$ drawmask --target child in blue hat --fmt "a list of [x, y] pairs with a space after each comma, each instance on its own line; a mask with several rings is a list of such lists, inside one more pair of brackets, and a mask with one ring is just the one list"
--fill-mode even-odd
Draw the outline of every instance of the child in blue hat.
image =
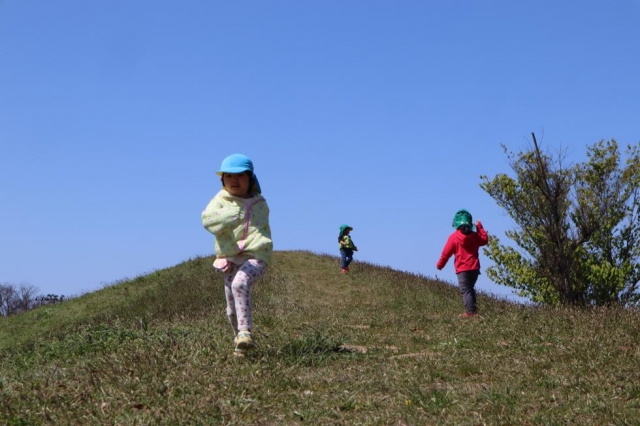
[[358, 250], [353, 241], [349, 233], [354, 229], [352, 227], [346, 224], [342, 224], [340, 227], [340, 232], [338, 238], [339, 245], [341, 257], [341, 271], [344, 275], [349, 272], [349, 266], [353, 259], [353, 252]]
[[221, 177], [222, 188], [210, 202], [202, 213], [202, 221], [205, 228], [215, 236], [215, 246], [216, 258], [213, 265], [215, 269], [223, 273], [228, 317], [234, 332], [235, 356], [245, 356], [255, 345], [252, 332], [252, 304], [250, 290], [254, 283], [263, 276], [271, 259], [273, 247], [269, 222], [269, 209], [265, 199], [261, 194], [261, 189], [251, 160], [243, 154], [233, 154], [224, 159], [217, 174]]
[[451, 256], [455, 257], [454, 266], [463, 300], [465, 311], [462, 315], [464, 318], [477, 316], [477, 307], [475, 287], [480, 271], [479, 248], [488, 243], [488, 235], [479, 219], [475, 223], [476, 230], [473, 229], [472, 216], [467, 210], [461, 209], [454, 216], [452, 225], [456, 229], [449, 237], [444, 247], [436, 266], [438, 270], [442, 270]]

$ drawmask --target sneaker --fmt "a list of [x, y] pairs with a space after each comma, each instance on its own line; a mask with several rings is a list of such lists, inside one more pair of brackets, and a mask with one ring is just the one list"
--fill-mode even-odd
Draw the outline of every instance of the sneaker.
[[341, 271], [342, 274], [346, 274], [348, 271], [348, 269], [344, 268], [342, 268]]
[[462, 315], [463, 318], [467, 318], [476, 317], [477, 315], [477, 313], [474, 313], [464, 312]]
[[248, 352], [247, 350], [236, 348], [234, 351], [234, 356], [242, 358], [246, 357]]
[[235, 342], [236, 346], [236, 350], [246, 351], [255, 347], [255, 342], [254, 344], [252, 333], [246, 330], [244, 331], [239, 331], [236, 337]]
[[238, 339], [237, 334], [234, 338], [234, 347], [235, 347], [233, 355], [237, 357], [241, 357], [243, 358], [247, 356], [248, 350], [244, 349], [241, 349], [237, 347]]

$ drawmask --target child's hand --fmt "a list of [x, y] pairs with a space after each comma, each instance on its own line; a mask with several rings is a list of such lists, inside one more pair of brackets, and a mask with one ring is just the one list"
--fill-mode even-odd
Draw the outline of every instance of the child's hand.
[[482, 226], [482, 224], [480, 220], [476, 220], [475, 223], [476, 227], [480, 226], [481, 228]]
[[230, 265], [229, 261], [225, 259], [217, 259], [213, 262], [213, 266], [217, 271], [221, 272], [225, 272], [229, 269]]

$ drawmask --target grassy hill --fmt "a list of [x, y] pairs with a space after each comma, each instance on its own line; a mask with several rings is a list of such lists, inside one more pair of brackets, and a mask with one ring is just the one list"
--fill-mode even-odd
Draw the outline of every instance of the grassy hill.
[[225, 314], [221, 277], [211, 269], [212, 258], [198, 258], [130, 280], [55, 306], [48, 306], [17, 316], [0, 319], [0, 424], [17, 425], [44, 424], [148, 424], [311, 425], [540, 424], [640, 424], [640, 314], [619, 309], [559, 310], [516, 305], [481, 295], [479, 319], [461, 319], [462, 303], [456, 288], [442, 282], [356, 261], [349, 276], [340, 275], [337, 257], [306, 252], [275, 252], [273, 266], [253, 290], [255, 333], [258, 347], [247, 360], [232, 357], [232, 335]]

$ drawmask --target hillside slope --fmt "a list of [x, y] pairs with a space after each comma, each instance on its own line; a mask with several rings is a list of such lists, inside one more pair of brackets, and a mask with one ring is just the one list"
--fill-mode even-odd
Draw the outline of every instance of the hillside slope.
[[258, 348], [245, 361], [232, 357], [232, 336], [225, 315], [221, 277], [212, 270], [210, 257], [192, 259], [176, 266], [121, 283], [61, 304], [0, 320], [0, 424], [301, 424], [559, 424], [637, 424], [640, 407], [640, 320], [637, 312], [609, 309], [577, 311], [543, 309], [512, 304], [483, 296], [479, 299], [480, 319], [460, 319], [461, 303], [457, 290], [448, 284], [357, 261], [347, 277], [339, 273], [337, 257], [297, 252], [275, 252], [273, 266], [253, 290]]

